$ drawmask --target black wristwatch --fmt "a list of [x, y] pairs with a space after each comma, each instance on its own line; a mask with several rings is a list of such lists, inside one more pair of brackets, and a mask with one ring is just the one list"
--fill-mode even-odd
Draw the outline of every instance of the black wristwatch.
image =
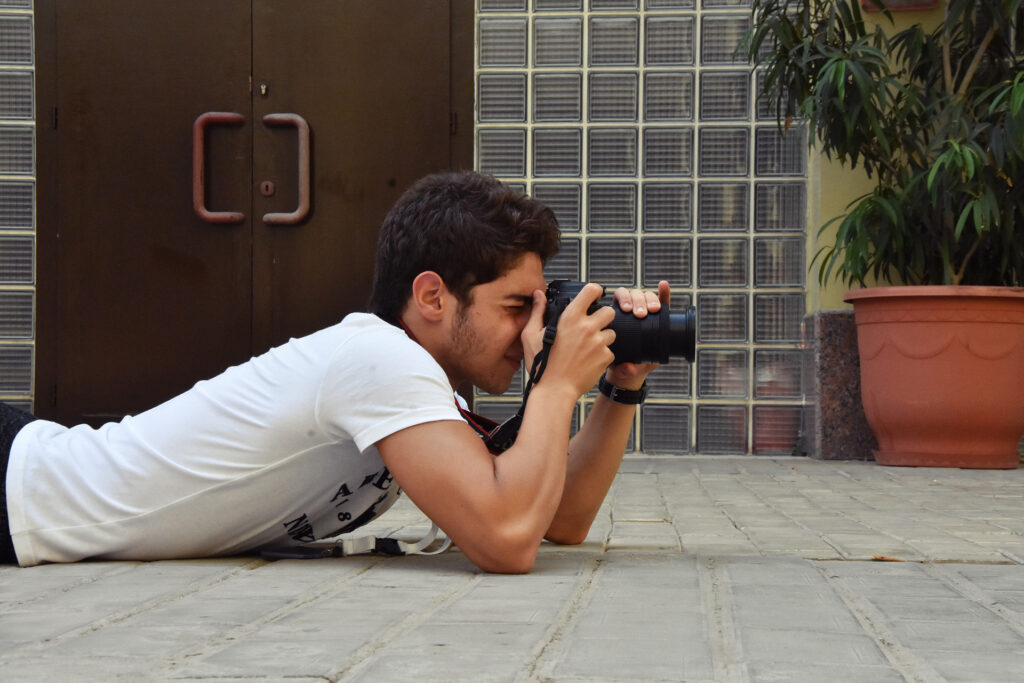
[[645, 380], [640, 389], [636, 390], [631, 390], [623, 389], [614, 385], [602, 376], [598, 384], [598, 388], [600, 392], [614, 402], [629, 405], [637, 405], [642, 403], [645, 399], [648, 391], [648, 387]]

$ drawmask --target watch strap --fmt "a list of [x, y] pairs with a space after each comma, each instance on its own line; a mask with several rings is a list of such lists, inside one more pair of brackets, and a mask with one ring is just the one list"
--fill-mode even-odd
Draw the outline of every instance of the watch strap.
[[642, 403], [647, 396], [648, 388], [646, 380], [639, 390], [630, 390], [617, 387], [602, 376], [598, 384], [598, 388], [600, 392], [614, 402], [629, 405], [637, 405]]

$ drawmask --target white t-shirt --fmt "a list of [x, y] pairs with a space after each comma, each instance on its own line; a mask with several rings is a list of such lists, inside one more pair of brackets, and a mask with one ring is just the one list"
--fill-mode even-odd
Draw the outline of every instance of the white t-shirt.
[[21, 566], [95, 558], [138, 560], [226, 555], [284, 542], [304, 542], [329, 537], [374, 518], [393, 503], [399, 492], [373, 444], [404, 428], [431, 421], [462, 419], [445, 373], [433, 358], [401, 330], [371, 315], [354, 313], [338, 324], [266, 352], [146, 412], [95, 429], [82, 425], [69, 428], [43, 420], [29, 423], [14, 439], [7, 476], [8, 515], [16, 553]]

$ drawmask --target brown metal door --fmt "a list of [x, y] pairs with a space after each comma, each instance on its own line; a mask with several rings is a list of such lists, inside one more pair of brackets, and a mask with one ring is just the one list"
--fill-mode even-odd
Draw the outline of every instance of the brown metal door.
[[[377, 230], [387, 208], [409, 183], [427, 172], [469, 162], [471, 121], [471, 2], [440, 0], [39, 0], [39, 110], [52, 110], [55, 125], [39, 129], [39, 298], [36, 413], [68, 423], [102, 421], [143, 410], [276, 343], [332, 323], [366, 305]], [[207, 222], [193, 209], [193, 127], [203, 112], [240, 113], [241, 123], [210, 123], [199, 138], [204, 148], [200, 188], [206, 211], [242, 213], [241, 222]], [[453, 89], [450, 22], [457, 22], [459, 76]], [[466, 125], [454, 139], [450, 134], [452, 103], [457, 99]], [[302, 202], [301, 180], [309, 181], [308, 202]]]
[[405, 187], [422, 174], [449, 167], [450, 87], [449, 0], [288, 0], [255, 0], [253, 16], [254, 121], [269, 115], [293, 112], [309, 123], [311, 142], [311, 199], [308, 217], [293, 224], [268, 223], [261, 218], [267, 213], [291, 213], [299, 204], [297, 193], [299, 134], [294, 126], [258, 126], [254, 132], [254, 181], [274, 183], [274, 195], [254, 194], [254, 344], [257, 351], [336, 322], [348, 312], [364, 309], [369, 293], [377, 231], [384, 214]]
[[[40, 104], [51, 111], [39, 111], [39, 238], [40, 242], [37, 413], [69, 422], [99, 422], [146, 408], [231, 364], [247, 358], [250, 350], [252, 280], [250, 186], [252, 123], [250, 111], [250, 0], [61, 0], [39, 3]], [[208, 110], [243, 113], [246, 121], [241, 125], [209, 127], [206, 138], [206, 204], [213, 210], [245, 212], [243, 223], [213, 224], [199, 220], [192, 207], [192, 128], [197, 115]]]

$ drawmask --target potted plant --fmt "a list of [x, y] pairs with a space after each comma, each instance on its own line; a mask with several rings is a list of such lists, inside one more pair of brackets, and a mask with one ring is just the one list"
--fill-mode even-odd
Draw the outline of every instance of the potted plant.
[[[847, 292], [857, 323], [864, 411], [880, 445], [875, 460], [884, 464], [1001, 468], [1019, 465], [1018, 445], [1024, 426], [1024, 194], [1024, 0], [940, 0], [937, 9], [915, 16], [931, 23], [898, 30], [882, 0], [752, 0], [752, 27], [747, 37], [747, 55], [764, 69], [763, 97], [773, 109], [784, 132], [809, 135], [810, 144], [848, 168], [865, 170], [874, 187], [848, 205], [846, 213], [823, 226], [818, 238], [835, 233], [835, 241], [817, 252], [818, 277], [861, 287]], [[877, 12], [866, 22], [862, 4]], [[880, 282], [900, 286], [867, 287]], [[807, 127], [791, 125], [800, 118]]]

